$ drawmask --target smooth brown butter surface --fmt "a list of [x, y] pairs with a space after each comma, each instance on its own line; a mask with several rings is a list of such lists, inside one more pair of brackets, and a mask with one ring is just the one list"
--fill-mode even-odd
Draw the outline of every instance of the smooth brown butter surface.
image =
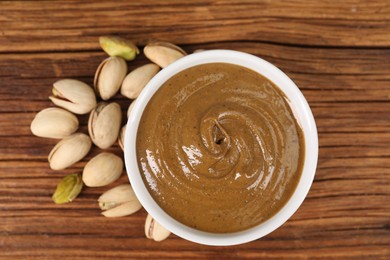
[[145, 183], [156, 202], [171, 216], [185, 225], [204, 231], [220, 233], [239, 231], [252, 227], [270, 218], [284, 206], [292, 195], [300, 179], [304, 157], [304, 146], [303, 133], [295, 119], [286, 99], [282, 93], [271, 81], [255, 72], [240, 66], [224, 63], [212, 63], [197, 66], [184, 70], [171, 78], [157, 91], [148, 104], [142, 116], [137, 135], [137, 154], [138, 162]]

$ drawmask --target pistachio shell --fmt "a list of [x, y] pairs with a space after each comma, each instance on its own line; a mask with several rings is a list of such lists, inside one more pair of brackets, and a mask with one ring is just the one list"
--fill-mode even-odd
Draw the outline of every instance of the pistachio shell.
[[205, 49], [198, 49], [194, 51], [192, 52], [194, 53], [199, 53], [205, 51]]
[[133, 60], [139, 52], [139, 50], [136, 45], [129, 41], [120, 37], [114, 36], [101, 36], [100, 38], [99, 36], [99, 41], [100, 45], [105, 52], [110, 56], [117, 56], [129, 61]]
[[85, 166], [83, 172], [83, 180], [86, 186], [93, 187], [99, 187], [107, 185], [113, 182], [119, 178], [122, 173], [123, 167], [123, 162], [121, 158], [114, 154], [104, 152], [99, 154], [90, 160]]
[[102, 62], [99, 66], [96, 72], [94, 80], [94, 88], [97, 93], [103, 100], [107, 100], [114, 96], [118, 91], [127, 72], [127, 64], [122, 58], [118, 57], [109, 57]]
[[97, 105], [95, 109], [91, 111], [89, 118], [88, 124], [88, 128], [90, 136], [94, 144], [103, 149], [109, 148], [117, 140], [120, 129], [121, 119], [121, 109], [119, 105], [115, 102], [109, 103], [102, 102]]
[[132, 214], [142, 208], [142, 206], [138, 200], [130, 184], [123, 184], [109, 190], [99, 197], [98, 202], [99, 202], [99, 206], [102, 210], [106, 210], [102, 214], [107, 217], [119, 217], [128, 215]]
[[71, 79], [64, 79], [54, 82], [52, 91], [54, 95], [49, 97], [49, 98], [53, 103], [74, 113], [79, 114], [85, 114], [91, 111], [96, 105], [96, 98], [93, 89], [89, 86], [83, 82], [77, 80]]
[[123, 81], [121, 89], [121, 94], [126, 97], [132, 99], [133, 99], [137, 98], [143, 89], [150, 80], [157, 74], [160, 69], [157, 65], [153, 64], [147, 64], [145, 65], [140, 67], [134, 70], [127, 75]]
[[145, 234], [148, 239], [153, 239], [153, 240], [158, 242], [164, 240], [169, 237], [169, 236], [171, 232], [163, 227], [163, 226], [153, 219], [151, 215], [149, 214], [148, 213], [145, 224]]
[[125, 202], [133, 200], [138, 200], [130, 184], [123, 184], [118, 186], [117, 186], [109, 190], [104, 193], [98, 198], [99, 206], [102, 210], [107, 210], [115, 207]]
[[129, 106], [127, 112], [127, 117], [129, 117], [132, 110], [135, 104], [135, 99]]
[[140, 209], [142, 208], [142, 206], [139, 202], [133, 201], [128, 201], [130, 202], [126, 202], [114, 208], [107, 210], [101, 213], [106, 217], [120, 217], [130, 215], [136, 212]]
[[59, 170], [64, 169], [70, 166], [79, 161], [87, 155], [91, 147], [91, 142], [90, 138], [86, 135], [82, 133], [77, 133], [70, 136], [66, 137], [57, 144], [51, 151], [48, 157], [49, 164], [51, 169], [55, 170]]
[[121, 129], [118, 139], [118, 144], [124, 152], [124, 143], [126, 131], [126, 126], [128, 125], [124, 125]]
[[147, 44], [144, 49], [144, 53], [147, 58], [158, 65], [162, 68], [164, 68], [175, 61], [183, 57], [188, 54], [184, 51], [184, 50], [177, 46], [167, 42], [158, 41]]
[[56, 190], [52, 196], [52, 200], [57, 204], [62, 204], [67, 203], [72, 201], [78, 196], [82, 189], [83, 185], [82, 179], [80, 174], [69, 174], [62, 179], [57, 186]]
[[30, 128], [32, 133], [37, 136], [42, 137], [51, 138], [55, 138], [59, 139], [68, 136], [73, 133], [78, 129], [79, 122], [76, 116], [69, 112], [60, 108], [46, 108], [38, 113], [34, 118], [31, 124]]

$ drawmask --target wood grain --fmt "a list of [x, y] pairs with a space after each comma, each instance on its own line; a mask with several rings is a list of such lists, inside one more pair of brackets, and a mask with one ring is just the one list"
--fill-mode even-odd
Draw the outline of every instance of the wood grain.
[[[285, 258], [390, 259], [390, 251], [390, 2], [386, 1], [218, 1], [193, 1], [0, 1], [0, 238], [0, 259], [86, 259], [107, 258], [111, 259], [168, 258], [233, 258], [278, 259]], [[119, 183], [127, 183], [126, 175], [107, 188], [85, 188], [78, 199], [69, 205], [56, 205], [51, 202], [51, 195], [59, 179], [66, 173], [81, 172], [87, 160], [99, 152], [96, 147], [84, 160], [61, 172], [49, 170], [46, 156], [57, 141], [32, 136], [29, 129], [30, 121], [39, 110], [52, 105], [47, 98], [50, 94], [52, 82], [60, 78], [76, 78], [91, 84], [97, 66], [106, 55], [98, 47], [97, 37], [104, 34], [117, 34], [133, 40], [142, 46], [148, 39], [157, 38], [180, 44], [188, 52], [198, 49], [233, 49], [251, 53], [270, 61], [288, 74], [297, 84], [309, 102], [315, 117], [319, 134], [320, 151], [317, 173], [308, 197], [294, 216], [280, 228], [262, 239], [234, 247], [208, 247], [186, 241], [174, 235], [164, 242], [157, 243], [144, 238], [143, 225], [147, 213], [143, 210], [131, 216], [119, 219], [107, 219], [101, 216], [96, 200], [101, 193]], [[114, 98], [122, 107], [124, 114], [131, 101], [118, 95]], [[141, 54], [137, 59], [129, 64], [129, 71], [147, 62]], [[80, 116], [80, 131], [85, 132], [87, 116]], [[121, 155], [120, 149], [116, 145], [108, 150]]]

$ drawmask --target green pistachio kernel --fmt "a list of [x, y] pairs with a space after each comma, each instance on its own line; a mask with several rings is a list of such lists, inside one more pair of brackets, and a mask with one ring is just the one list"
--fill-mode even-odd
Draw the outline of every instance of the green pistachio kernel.
[[52, 200], [57, 204], [62, 204], [70, 202], [76, 198], [78, 196], [82, 189], [83, 185], [82, 178], [80, 174], [69, 174], [62, 179], [57, 186], [57, 187], [52, 197]]
[[101, 36], [100, 38], [99, 36], [99, 41], [100, 45], [105, 52], [110, 56], [114, 56], [121, 57], [126, 60], [129, 61], [135, 59], [136, 55], [139, 54], [139, 50], [136, 45], [132, 43], [132, 42], [116, 36]]

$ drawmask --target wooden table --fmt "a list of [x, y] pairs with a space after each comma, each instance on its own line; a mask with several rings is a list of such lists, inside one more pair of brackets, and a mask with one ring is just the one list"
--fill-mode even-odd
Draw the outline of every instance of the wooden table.
[[[67, 1], [0, 1], [0, 255], [0, 259], [8, 259], [167, 258], [290, 258], [333, 258], [390, 259], [390, 1], [285, 1], [204, 1]], [[293, 217], [275, 232], [254, 242], [232, 247], [208, 247], [189, 242], [174, 235], [160, 244], [144, 238], [143, 227], [146, 214], [144, 210], [126, 218], [108, 219], [101, 215], [96, 200], [101, 193], [119, 183], [127, 183], [126, 175], [109, 187], [97, 188], [85, 188], [78, 199], [68, 205], [55, 205], [51, 200], [51, 195], [61, 177], [68, 173], [81, 172], [86, 161], [100, 151], [96, 148], [81, 162], [66, 170], [54, 172], [48, 168], [47, 155], [57, 141], [33, 137], [29, 128], [31, 120], [38, 111], [53, 105], [48, 99], [53, 82], [60, 78], [76, 78], [91, 84], [97, 66], [106, 56], [99, 47], [98, 35], [115, 34], [131, 39], [141, 46], [151, 39], [162, 39], [178, 44], [189, 52], [198, 49], [231, 49], [252, 53], [273, 63], [289, 75], [301, 89], [311, 106], [318, 126], [320, 149], [318, 168], [314, 182], [308, 197]], [[147, 61], [143, 55], [129, 64], [129, 69], [134, 69]], [[131, 101], [117, 95], [115, 99], [126, 110]], [[87, 116], [80, 116], [81, 131], [86, 132]], [[116, 144], [110, 151], [122, 154]]]

